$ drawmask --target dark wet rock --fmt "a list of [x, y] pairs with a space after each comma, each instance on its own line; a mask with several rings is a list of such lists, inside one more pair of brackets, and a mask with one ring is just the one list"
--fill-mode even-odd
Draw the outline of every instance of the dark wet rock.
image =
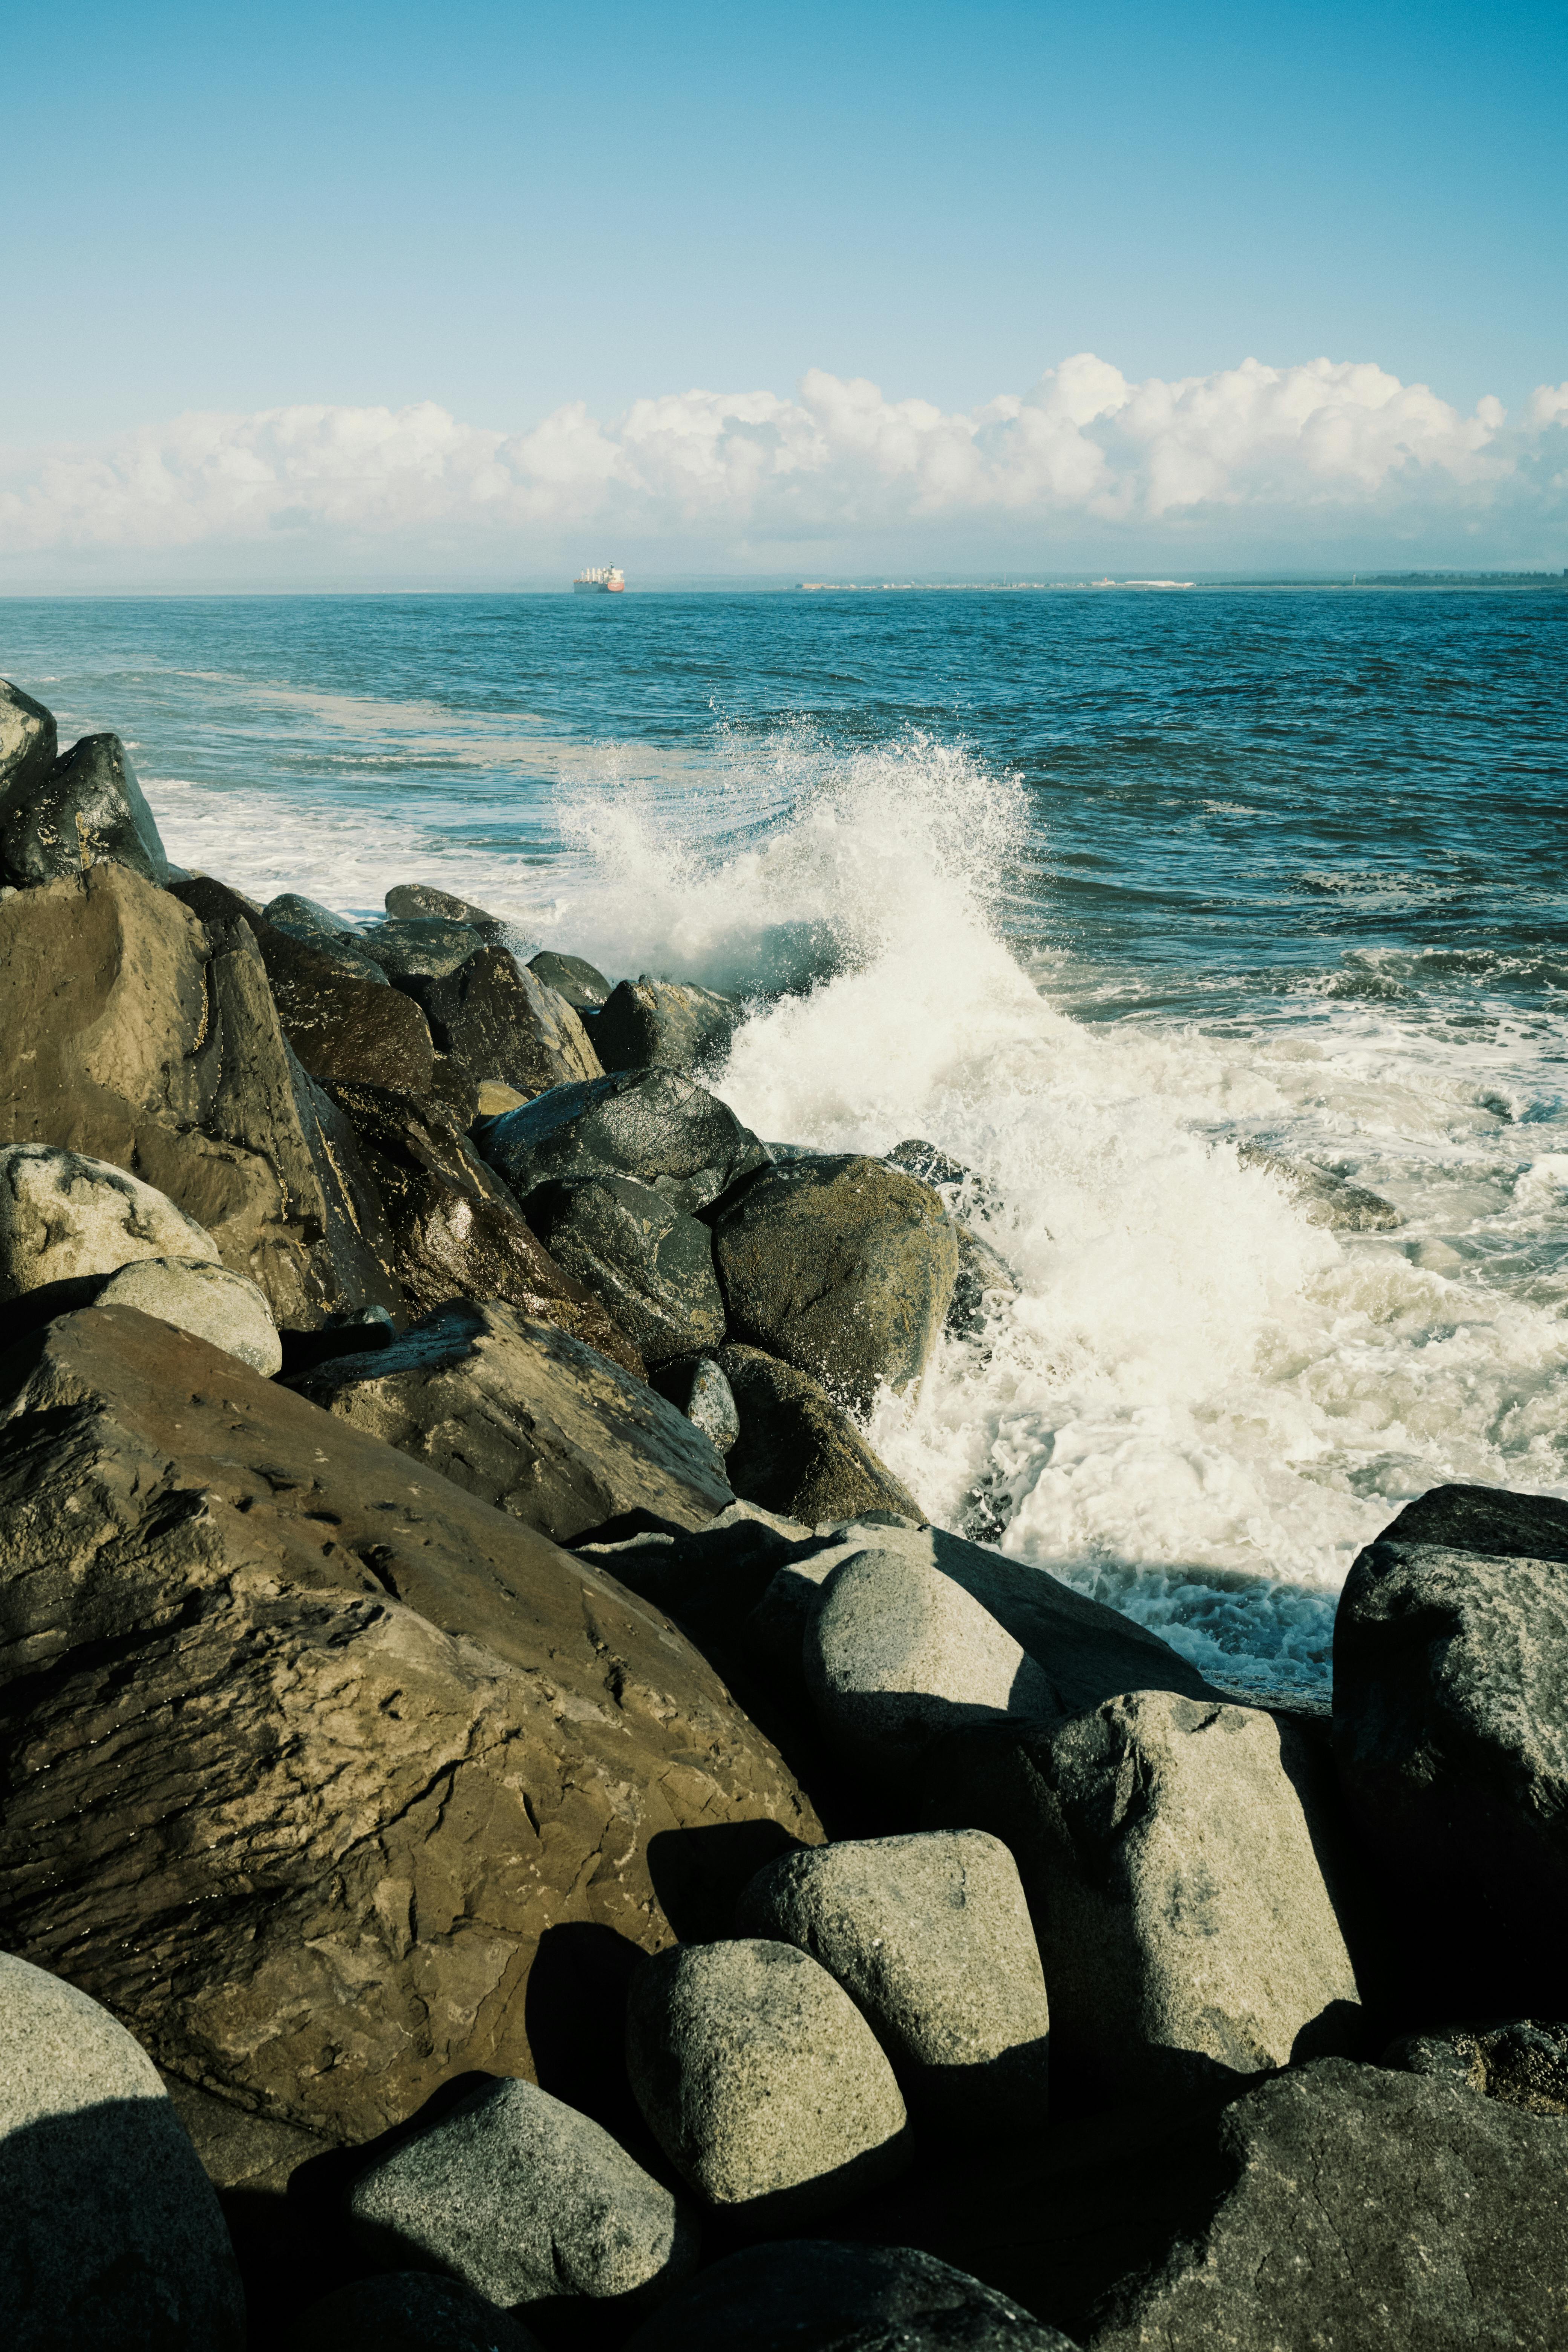
[[670, 1359], [658, 1367], [653, 1381], [658, 1391], [703, 1431], [721, 1454], [728, 1454], [741, 1433], [738, 1411], [729, 1379], [713, 1355], [693, 1354]]
[[1237, 1145], [1238, 1157], [1245, 1165], [1259, 1168], [1278, 1179], [1287, 1188], [1307, 1223], [1331, 1230], [1354, 1232], [1392, 1230], [1406, 1222], [1401, 1211], [1385, 1198], [1335, 1173], [1279, 1155], [1249, 1142]]
[[1568, 1937], [1568, 1717], [1562, 1700], [1568, 1666], [1568, 1501], [1456, 1485], [1433, 1490], [1408, 1507], [1354, 1562], [1339, 1601], [1334, 1636], [1333, 1746], [1347, 1805], [1389, 1901], [1411, 2021], [1444, 2023], [1455, 2016], [1550, 2015], [1562, 2005], [1562, 1955]]
[[953, 1225], [932, 1190], [879, 1161], [847, 1156], [760, 1170], [721, 1203], [713, 1217], [715, 1262], [734, 1339], [752, 1344], [813, 1375], [855, 1409], [868, 1410], [882, 1384], [902, 1391], [919, 1381], [951, 1305], [959, 1261]]
[[220, 2190], [237, 2190], [269, 2199], [284, 2197], [295, 2168], [331, 2150], [331, 2143], [309, 2131], [252, 2112], [163, 2070], [160, 2077], [208, 2180]]
[[308, 1330], [286, 1328], [279, 1333], [282, 1355], [281, 1372], [286, 1383], [300, 1374], [346, 1356], [362, 1355], [390, 1347], [398, 1336], [396, 1326], [384, 1309], [365, 1309], [331, 1318], [325, 1325]]
[[1329, 2058], [1275, 2077], [1173, 2140], [1166, 2158], [1184, 2191], [1181, 2210], [1096, 2305], [1090, 2352], [1315, 2352], [1327, 2346], [1402, 2352], [1468, 2352], [1482, 2344], [1552, 2352], [1563, 2342], [1568, 2306], [1568, 2137], [1558, 2119], [1532, 2116], [1413, 2076]]
[[441, 917], [392, 919], [359, 931], [358, 940], [395, 982], [435, 978], [454, 972], [484, 944], [479, 933], [468, 924]]
[[226, 1265], [257, 1282], [280, 1327], [310, 1328], [342, 1307], [401, 1305], [375, 1247], [381, 1213], [347, 1124], [310, 1079], [285, 1041], [260, 952], [246, 919], [204, 923], [175, 897], [112, 862], [24, 893], [0, 904], [0, 1140], [54, 1143], [134, 1171], [212, 1235]]
[[951, 1213], [959, 1219], [985, 1213], [999, 1205], [1001, 1193], [994, 1180], [976, 1171], [931, 1143], [921, 1139], [907, 1139], [883, 1156], [887, 1165], [900, 1170], [939, 1192]]
[[121, 2352], [240, 2352], [245, 2334], [244, 2298], [219, 2204], [147, 2053], [107, 2011], [71, 1985], [18, 1958], [0, 1953], [0, 2318], [7, 2352], [76, 2352], [100, 2346]]
[[422, 1006], [437, 1046], [468, 1073], [476, 1085], [497, 1078], [529, 1098], [568, 1082], [601, 1076], [601, 1064], [576, 1013], [500, 947], [489, 945], [472, 954], [455, 970], [431, 977], [411, 976], [398, 982]]
[[905, 2107], [889, 2063], [866, 2021], [825, 1969], [793, 1946], [771, 1940], [678, 1946], [644, 1962], [633, 1980], [626, 2023], [628, 2072], [644, 2116], [672, 2164], [710, 2202], [775, 2227], [829, 2211], [902, 2168], [909, 2153]]
[[645, 1370], [639, 1353], [592, 1292], [557, 1263], [523, 1219], [509, 1189], [479, 1157], [457, 1114], [437, 1100], [370, 1086], [332, 1087], [331, 1098], [350, 1120], [384, 1208], [389, 1271], [416, 1313], [426, 1313], [454, 1298], [501, 1301], [531, 1320], [552, 1323], [605, 1354], [640, 1380]]
[[1020, 1296], [1021, 1286], [1016, 1274], [997, 1251], [967, 1223], [955, 1222], [958, 1255], [956, 1279], [944, 1326], [950, 1336], [975, 1339]]
[[0, 811], [26, 804], [53, 766], [58, 754], [58, 735], [55, 719], [46, 707], [9, 682], [0, 678]]
[[[430, 1470], [192, 1338], [125, 1309], [91, 1309], [55, 1323], [8, 1360], [15, 1394], [0, 1424], [0, 1575], [8, 1601], [0, 1643], [0, 1941], [101, 2000], [181, 2079], [334, 2141], [362, 2141], [407, 2116], [458, 2071], [534, 2074], [528, 1983], [542, 1936], [563, 1922], [591, 1923], [647, 1949], [671, 1933], [646, 1858], [652, 1839], [689, 1827], [767, 1819], [808, 1840], [820, 1832], [794, 1780], [686, 1641], [622, 1588]], [[91, 1572], [82, 1574], [82, 1528], [92, 1530]]]
[[262, 911], [268, 921], [302, 935], [312, 935], [331, 940], [355, 937], [357, 929], [350, 920], [338, 915], [321, 903], [297, 893], [281, 893], [268, 902]]
[[1134, 1690], [1061, 1725], [976, 1733], [946, 1744], [929, 1759], [930, 1818], [987, 1828], [1014, 1853], [1031, 1904], [1050, 1994], [1056, 2053], [1075, 2082], [1098, 2096], [1158, 2097], [1235, 2080], [1277, 2065], [1355, 2048], [1361, 2031], [1360, 1991], [1342, 1927], [1343, 1864], [1334, 1790], [1305, 1734], [1259, 1709], [1201, 1704], [1166, 1692]]
[[707, 2270], [690, 2289], [637, 2331], [626, 2352], [1074, 2352], [1067, 2338], [992, 2288], [916, 2249], [793, 2240], [745, 2249]]
[[539, 2352], [538, 2339], [518, 2321], [456, 2281], [426, 2272], [405, 2272], [351, 2282], [310, 2307], [287, 2334], [281, 2352]]
[[678, 2287], [696, 2264], [700, 2240], [695, 2217], [596, 2123], [529, 2082], [487, 2082], [430, 2121], [422, 2123], [357, 2177], [349, 2194], [349, 2210], [358, 2242], [374, 2258], [419, 2263], [455, 2277], [498, 2306], [521, 2312], [564, 2298], [615, 2302], [617, 2318], [632, 2317]]
[[548, 1324], [527, 1321], [507, 1306], [454, 1299], [371, 1355], [342, 1357], [289, 1382], [305, 1397], [364, 1433], [425, 1462], [460, 1486], [563, 1543], [639, 1507], [677, 1527], [700, 1528], [732, 1500], [721, 1458], [709, 1439], [661, 1396], [591, 1348]]
[[574, 1181], [628, 1176], [653, 1187], [685, 1213], [694, 1213], [714, 1202], [749, 1171], [767, 1165], [767, 1150], [726, 1106], [681, 1073], [657, 1070], [619, 1074], [576, 1085], [561, 1086], [484, 1129], [479, 1147], [524, 1204], [533, 1189], [549, 1181]]
[[579, 1013], [596, 1013], [607, 1001], [615, 985], [596, 968], [584, 959], [544, 950], [529, 960], [528, 968], [538, 980], [559, 994]]
[[718, 1360], [731, 1389], [740, 1420], [740, 1434], [730, 1459], [730, 1475], [736, 1493], [767, 1509], [811, 1526], [858, 1517], [868, 1511], [888, 1511], [919, 1521], [923, 1516], [917, 1501], [879, 1459], [842, 1406], [811, 1376], [756, 1349], [733, 1344], [721, 1349]]
[[1447, 2028], [1438, 2032], [1401, 2037], [1384, 2052], [1380, 2063], [1386, 2067], [1423, 2075], [1538, 2115], [1568, 2116], [1568, 2024], [1524, 2019]]
[[31, 743], [0, 792], [0, 881], [25, 887], [79, 875], [92, 866], [110, 860], [159, 885], [167, 880], [172, 871], [153, 817], [120, 737], [110, 732], [82, 738], [38, 775]]
[[688, 1071], [727, 1049], [742, 1012], [737, 1001], [698, 987], [658, 980], [645, 974], [637, 981], [623, 981], [611, 993], [594, 1024], [594, 1044], [605, 1070], [614, 1072], [658, 1066]]
[[705, 1223], [676, 1208], [660, 1192], [627, 1177], [608, 1177], [604, 1180], [545, 1183], [528, 1193], [524, 1210], [529, 1223], [557, 1262], [590, 1289], [650, 1365], [718, 1344], [724, 1331], [724, 1311], [713, 1269], [711, 1238]]
[[503, 919], [463, 898], [430, 885], [417, 883], [395, 886], [386, 892], [384, 902], [388, 915], [398, 920], [435, 919], [463, 924], [487, 940], [500, 938], [505, 929]]
[[1035, 1934], [1015, 1859], [999, 1840], [979, 1831], [963, 1830], [838, 1843], [781, 1857], [760, 1872], [742, 1893], [735, 1920], [741, 1935], [793, 1943], [816, 1959], [846, 1989], [879, 2035], [911, 2107], [973, 2134], [1045, 2123], [1048, 2084], [1049, 2007]]

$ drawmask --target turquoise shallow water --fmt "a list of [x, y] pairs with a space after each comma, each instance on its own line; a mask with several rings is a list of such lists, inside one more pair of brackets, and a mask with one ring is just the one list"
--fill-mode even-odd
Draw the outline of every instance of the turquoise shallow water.
[[[742, 991], [754, 1008], [719, 1085], [756, 1127], [779, 1139], [876, 1150], [923, 1132], [994, 1176], [1007, 1202], [994, 1234], [1025, 1280], [1019, 1310], [985, 1349], [948, 1346], [917, 1402], [884, 1400], [873, 1433], [929, 1507], [1155, 1622], [1212, 1670], [1261, 1687], [1322, 1685], [1334, 1591], [1354, 1550], [1409, 1494], [1452, 1475], [1568, 1490], [1568, 1129], [1563, 1012], [1568, 972], [1568, 599], [1520, 593], [1183, 593], [166, 600], [0, 603], [0, 666], [79, 731], [110, 725], [126, 737], [173, 853], [260, 894], [301, 887], [352, 914], [374, 911], [388, 883], [422, 875], [495, 903], [532, 940]], [[1341, 1240], [1307, 1225], [1278, 1184], [1235, 1154], [1247, 1138], [1354, 1176], [1396, 1201], [1401, 1231]]]

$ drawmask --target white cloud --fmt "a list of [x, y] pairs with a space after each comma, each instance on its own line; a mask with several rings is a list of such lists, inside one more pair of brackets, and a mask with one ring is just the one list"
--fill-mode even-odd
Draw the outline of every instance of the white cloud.
[[1276, 369], [1253, 361], [1202, 377], [1133, 382], [1089, 353], [1050, 368], [1031, 390], [955, 414], [918, 399], [889, 401], [874, 383], [809, 371], [794, 394], [688, 393], [640, 399], [611, 425], [574, 403], [517, 436], [468, 426], [428, 402], [403, 409], [292, 406], [244, 416], [189, 415], [93, 448], [64, 447], [0, 456], [0, 552], [11, 559], [174, 557], [210, 549], [246, 551], [255, 568], [288, 571], [293, 550], [468, 560], [477, 571], [582, 541], [679, 548], [786, 570], [798, 549], [900, 551], [910, 563], [953, 547], [1028, 551], [1034, 562], [1097, 544], [1201, 551], [1246, 544], [1306, 550], [1355, 539], [1392, 552], [1433, 540], [1561, 563], [1568, 555], [1568, 385], [1540, 387], [1515, 419], [1489, 397], [1469, 414], [1373, 364], [1321, 360]]

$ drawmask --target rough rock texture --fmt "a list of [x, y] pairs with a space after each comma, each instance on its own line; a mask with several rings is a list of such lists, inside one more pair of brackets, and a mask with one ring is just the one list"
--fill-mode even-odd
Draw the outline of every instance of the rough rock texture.
[[688, 2276], [698, 2258], [699, 2232], [694, 2218], [596, 2123], [531, 2083], [513, 2080], [487, 2083], [369, 2166], [353, 2182], [348, 2205], [359, 2242], [374, 2258], [416, 2263], [453, 2275], [496, 2305], [512, 2309], [549, 2302], [560, 2295], [616, 2300], [628, 2314], [658, 2299]]
[[435, 1310], [392, 1344], [371, 1354], [342, 1357], [290, 1381], [299, 1392], [364, 1433], [428, 1464], [446, 1477], [563, 1544], [639, 1507], [678, 1528], [702, 1527], [733, 1500], [719, 1454], [690, 1421], [647, 1386], [592, 1349], [548, 1324], [527, 1321], [510, 1307], [458, 1299]]
[[736, 1000], [697, 987], [660, 981], [644, 973], [637, 982], [624, 981], [610, 993], [593, 1028], [595, 1049], [605, 1071], [621, 1071], [658, 1066], [687, 1071], [727, 1048], [742, 1011]]
[[26, 805], [54, 763], [58, 751], [58, 736], [55, 719], [47, 709], [12, 683], [0, 678], [0, 812]]
[[483, 944], [477, 931], [465, 923], [442, 917], [394, 919], [364, 929], [357, 935], [362, 945], [395, 982], [431, 979], [455, 971]]
[[1436, 2079], [1534, 2114], [1568, 2116], [1568, 2023], [1518, 2020], [1470, 2027], [1454, 2026], [1439, 2033], [1403, 2037], [1384, 2053], [1381, 2064]]
[[707, 2270], [693, 2286], [636, 2332], [626, 2352], [1074, 2352], [1069, 2341], [997, 2292], [926, 2253], [911, 2249], [795, 2240], [746, 2249]]
[[684, 2177], [718, 2206], [744, 2209], [749, 2218], [784, 2227], [831, 2210], [900, 2170], [908, 2156], [906, 2115], [894, 2076], [871, 2030], [839, 1985], [810, 1957], [784, 1942], [743, 1940], [675, 1948], [644, 1962], [633, 1981], [626, 2022], [628, 2071], [643, 2114], [668, 2158]]
[[207, 1232], [161, 1192], [112, 1163], [38, 1142], [0, 1146], [0, 1299], [11, 1299], [61, 1280], [107, 1274], [136, 1259], [172, 1256], [216, 1261], [218, 1250]]
[[719, 1343], [724, 1333], [724, 1308], [713, 1270], [711, 1239], [705, 1223], [678, 1208], [650, 1186], [626, 1177], [610, 1177], [596, 1181], [545, 1183], [527, 1195], [526, 1219], [559, 1264], [590, 1288], [648, 1362], [656, 1364]]
[[1044, 2125], [1047, 2096], [1049, 2014], [1038, 1950], [1016, 1865], [1005, 1844], [981, 1831], [965, 1830], [838, 1843], [783, 1857], [760, 1872], [742, 1895], [736, 1923], [742, 1935], [792, 1943], [819, 1961], [850, 1994], [883, 2043], [910, 2105], [970, 2132]]
[[16, 1391], [0, 1425], [0, 1940], [101, 1999], [181, 2078], [332, 2138], [363, 2139], [407, 2115], [464, 2067], [531, 2075], [529, 1973], [542, 1937], [563, 1922], [595, 1923], [647, 1948], [669, 1934], [646, 1859], [652, 1838], [695, 1826], [769, 1818], [812, 1840], [816, 1820], [787, 1772], [688, 1643], [656, 1613], [522, 1525], [201, 1342], [127, 1309], [91, 1309], [55, 1323], [7, 1360]]
[[729, 1380], [715, 1357], [705, 1353], [671, 1358], [658, 1368], [653, 1385], [704, 1433], [721, 1454], [728, 1454], [741, 1433], [738, 1409]]
[[293, 929], [299, 932], [337, 940], [355, 936], [356, 928], [349, 919], [340, 916], [321, 903], [300, 894], [282, 893], [270, 899], [261, 911], [269, 923]]
[[605, 1005], [613, 991], [613, 982], [584, 959], [544, 950], [529, 960], [528, 968], [539, 981], [563, 997], [577, 1013], [596, 1013]]
[[728, 1470], [736, 1493], [767, 1509], [812, 1526], [882, 1510], [919, 1520], [923, 1515], [917, 1501], [878, 1457], [845, 1409], [810, 1375], [756, 1349], [735, 1344], [721, 1349], [718, 1359], [733, 1393], [741, 1426]]
[[139, 1258], [108, 1274], [52, 1283], [26, 1295], [16, 1308], [0, 1314], [0, 1345], [7, 1345], [57, 1315], [92, 1306], [132, 1307], [196, 1335], [268, 1377], [279, 1371], [282, 1360], [281, 1342], [266, 1301], [256, 1285], [207, 1258]]
[[1568, 2337], [1568, 2138], [1559, 2119], [1532, 2116], [1436, 2084], [1329, 2058], [1263, 2084], [1172, 2147], [1169, 2163], [1189, 2190], [1183, 2220], [1102, 2302], [1088, 2342], [1094, 2352], [1471, 2352], [1482, 2345], [1522, 2352], [1556, 2352]]
[[651, 1186], [684, 1213], [693, 1213], [713, 1202], [742, 1175], [769, 1162], [767, 1150], [724, 1104], [679, 1073], [658, 1070], [620, 1074], [555, 1089], [482, 1130], [479, 1147], [523, 1202], [536, 1187], [552, 1181], [589, 1181], [627, 1175]]
[[1390, 1917], [1403, 1951], [1401, 1979], [1413, 2024], [1458, 2017], [1552, 2014], [1563, 2006], [1562, 1955], [1568, 1937], [1568, 1717], [1563, 1696], [1568, 1664], [1568, 1502], [1482, 1488], [1449, 1486], [1415, 1501], [1355, 1560], [1340, 1599], [1334, 1638], [1334, 1749], [1345, 1801], [1390, 1899]]
[[470, 1075], [475, 1084], [498, 1078], [530, 1098], [560, 1085], [601, 1076], [601, 1063], [576, 1012], [500, 947], [490, 944], [471, 954], [455, 970], [429, 977], [410, 976], [398, 982], [422, 1007], [438, 1047]]
[[380, 1214], [346, 1124], [311, 1083], [284, 1042], [259, 951], [245, 923], [210, 931], [175, 898], [114, 863], [24, 892], [0, 905], [0, 1141], [45, 1141], [111, 1161], [155, 1187], [210, 1234], [225, 1265], [258, 1283], [279, 1325], [316, 1326], [333, 1309], [400, 1305], [374, 1248]]
[[286, 2336], [282, 2352], [538, 2352], [537, 2338], [520, 2323], [456, 2282], [427, 2273], [407, 2272], [353, 2282], [310, 2307]]
[[455, 1297], [502, 1301], [533, 1321], [552, 1322], [642, 1378], [643, 1359], [592, 1292], [557, 1263], [525, 1223], [509, 1189], [478, 1155], [456, 1112], [436, 1099], [364, 1085], [329, 1088], [331, 1098], [351, 1123], [363, 1158], [384, 1204], [388, 1271], [416, 1314], [427, 1312]]
[[952, 1304], [959, 1249], [952, 1223], [931, 1189], [877, 1160], [846, 1157], [802, 1160], [758, 1171], [714, 1213], [714, 1256], [733, 1335], [814, 1375], [858, 1410], [868, 1409], [881, 1383], [901, 1391], [919, 1380]]
[[1403, 1213], [1388, 1200], [1334, 1173], [1275, 1154], [1255, 1145], [1244, 1143], [1237, 1148], [1244, 1164], [1262, 1169], [1283, 1183], [1308, 1223], [1332, 1230], [1355, 1232], [1392, 1230], [1405, 1223]]
[[79, 1990], [18, 1958], [0, 1954], [0, 2334], [9, 2352], [75, 2352], [101, 2345], [117, 2352], [238, 2352], [244, 2341], [244, 2299], [219, 2205], [147, 2054], [111, 2016]]
[[498, 937], [505, 928], [501, 919], [464, 899], [428, 884], [416, 883], [395, 886], [386, 892], [384, 902], [388, 915], [398, 919], [434, 918], [462, 923], [487, 939]]
[[932, 1740], [949, 1732], [996, 1718], [1043, 1719], [1053, 1715], [1052, 1694], [1045, 1676], [1001, 1624], [958, 1584], [921, 1560], [892, 1549], [867, 1549], [846, 1560], [827, 1578], [805, 1634], [803, 1655], [806, 1685], [824, 1725], [847, 1752], [881, 1778], [899, 1777]]
[[931, 1818], [985, 1827], [1003, 1840], [1016, 1858], [1031, 1906], [1050, 1995], [1056, 2054], [1061, 2065], [1094, 2095], [1147, 2096], [1194, 2089], [1354, 2045], [1361, 2028], [1360, 1992], [1336, 1909], [1341, 1889], [1336, 1807], [1305, 1734], [1259, 1709], [1199, 1703], [1164, 1692], [1134, 1691], [1058, 1727], [951, 1744], [930, 1760]]
[[15, 886], [35, 886], [79, 873], [110, 859], [157, 884], [172, 873], [154, 822], [121, 739], [110, 732], [82, 738], [38, 776], [30, 759], [19, 762], [19, 774], [0, 792], [0, 880]]
[[1020, 1281], [1000, 1254], [966, 1223], [954, 1222], [959, 1258], [954, 1286], [944, 1325], [951, 1336], [974, 1339], [1020, 1295]]

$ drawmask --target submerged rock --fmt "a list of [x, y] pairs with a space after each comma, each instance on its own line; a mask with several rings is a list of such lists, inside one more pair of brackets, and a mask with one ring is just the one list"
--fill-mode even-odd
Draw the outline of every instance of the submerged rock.
[[615, 985], [596, 968], [584, 959], [543, 950], [529, 960], [528, 968], [539, 981], [560, 995], [578, 1013], [597, 1013], [608, 1000]]
[[706, 2270], [696, 2284], [631, 2337], [626, 2352], [1075, 2352], [1068, 2339], [994, 2289], [914, 2248], [793, 2240], [745, 2249]]
[[612, 1177], [540, 1185], [526, 1196], [526, 1219], [559, 1263], [592, 1290], [649, 1364], [716, 1345], [723, 1338], [724, 1311], [713, 1269], [710, 1234], [704, 1223], [675, 1206], [661, 1193], [632, 1178]]
[[35, 724], [23, 756], [16, 758], [10, 779], [0, 786], [0, 881], [23, 887], [76, 876], [102, 862], [112, 861], [156, 884], [167, 881], [172, 871], [152, 814], [120, 737], [109, 732], [82, 738], [39, 772], [36, 749], [42, 738]]
[[588, 1181], [626, 1175], [652, 1187], [684, 1213], [697, 1213], [751, 1170], [769, 1164], [767, 1150], [723, 1103], [680, 1073], [653, 1070], [620, 1074], [555, 1088], [482, 1129], [479, 1147], [525, 1204], [530, 1192], [548, 1181]]
[[810, 1526], [888, 1511], [918, 1521], [923, 1517], [917, 1501], [875, 1454], [849, 1415], [815, 1378], [755, 1349], [736, 1344], [722, 1349], [718, 1359], [734, 1395], [741, 1427], [729, 1471], [736, 1493], [763, 1507]]
[[595, 1046], [605, 1069], [609, 1072], [659, 1066], [687, 1071], [727, 1048], [742, 1011], [736, 1001], [698, 987], [657, 980], [644, 973], [637, 982], [623, 981], [610, 994], [594, 1025]]
[[1399, 1210], [1384, 1197], [1331, 1171], [1271, 1152], [1257, 1145], [1245, 1142], [1237, 1147], [1242, 1164], [1258, 1168], [1277, 1178], [1287, 1188], [1308, 1223], [1333, 1230], [1356, 1232], [1393, 1230], [1406, 1222]]

